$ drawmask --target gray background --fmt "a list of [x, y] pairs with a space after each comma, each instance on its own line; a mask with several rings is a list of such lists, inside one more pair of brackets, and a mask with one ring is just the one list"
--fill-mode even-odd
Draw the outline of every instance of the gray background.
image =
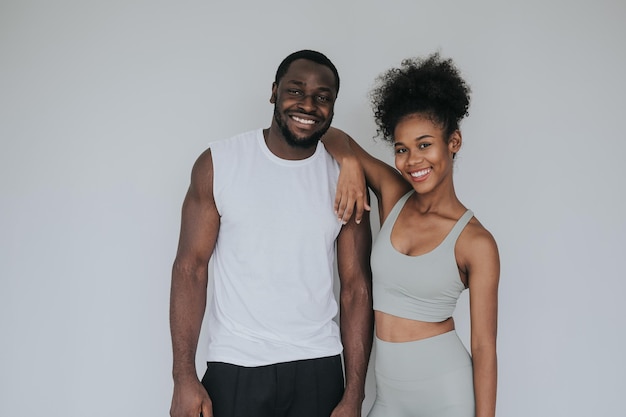
[[[171, 352], [168, 327], [169, 274], [177, 243], [181, 204], [195, 158], [210, 142], [246, 130], [270, 125], [270, 89], [276, 67], [286, 54], [305, 47], [323, 51], [335, 62], [343, 79], [334, 125], [347, 130], [374, 154], [392, 163], [391, 150], [372, 140], [374, 129], [367, 94], [377, 74], [407, 57], [438, 51], [455, 60], [474, 90], [470, 116], [462, 126], [465, 141], [455, 171], [457, 193], [498, 240], [502, 259], [500, 302], [498, 415], [510, 417], [543, 416], [622, 416], [626, 345], [622, 304], [626, 287], [623, 261], [626, 245], [624, 144], [626, 4], [622, 1], [414, 1], [387, 0], [383, 2], [331, 1], [57, 1], [1, 0], [0, 15], [0, 416], [166, 416], [169, 408]], [[460, 334], [468, 342], [467, 294], [463, 295], [456, 316]], [[369, 375], [365, 410], [374, 398], [374, 380]]]

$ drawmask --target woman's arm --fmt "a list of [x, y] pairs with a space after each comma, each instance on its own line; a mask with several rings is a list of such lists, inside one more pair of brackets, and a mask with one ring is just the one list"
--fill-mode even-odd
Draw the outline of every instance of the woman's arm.
[[377, 197], [382, 221], [395, 202], [412, 187], [408, 184], [394, 168], [369, 154], [348, 135], [344, 131], [331, 127], [322, 139], [327, 150], [340, 164], [343, 172], [345, 167], [352, 172], [349, 176], [363, 178], [363, 174], [367, 185]]
[[490, 233], [479, 224], [475, 224], [473, 229], [462, 250], [467, 254], [465, 268], [468, 278], [470, 301], [471, 333], [471, 348], [474, 372], [474, 387], [476, 407], [476, 417], [495, 417], [497, 381], [497, 361], [496, 346], [497, 326], [498, 292], [500, 265], [497, 245]]
[[362, 167], [358, 159], [350, 147], [347, 139], [347, 135], [341, 130], [331, 127], [321, 140], [328, 152], [340, 165], [340, 172], [337, 185], [334, 208], [339, 220], [346, 224], [354, 212], [355, 216], [355, 222], [359, 224], [363, 216], [365, 210], [370, 211], [369, 200], [369, 196]]

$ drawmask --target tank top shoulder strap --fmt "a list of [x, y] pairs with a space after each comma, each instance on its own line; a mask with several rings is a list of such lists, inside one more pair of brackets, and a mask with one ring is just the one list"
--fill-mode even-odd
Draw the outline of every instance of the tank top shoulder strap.
[[461, 217], [454, 226], [445, 239], [453, 244], [454, 244], [465, 227], [467, 225], [474, 215], [472, 211], [468, 209]]
[[393, 227], [398, 216], [400, 212], [404, 206], [409, 197], [414, 193], [414, 190], [410, 190], [397, 201], [389, 213], [384, 221], [383, 225], [381, 225], [381, 229], [384, 228], [388, 228]]

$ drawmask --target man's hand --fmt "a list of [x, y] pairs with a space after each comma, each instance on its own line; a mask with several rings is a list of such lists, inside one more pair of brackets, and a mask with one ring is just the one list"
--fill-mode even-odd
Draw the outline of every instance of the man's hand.
[[170, 417], [213, 417], [211, 401], [206, 391], [200, 382], [196, 379], [191, 379], [188, 381], [175, 383], [173, 397], [170, 412]]
[[342, 399], [333, 411], [330, 417], [361, 417], [361, 404], [353, 402], [349, 404], [349, 402]]
[[370, 207], [368, 203], [368, 192], [363, 169], [359, 161], [356, 157], [343, 158], [340, 173], [338, 179], [334, 209], [340, 221], [345, 225], [354, 214], [355, 223], [360, 224], [365, 210], [369, 211]]

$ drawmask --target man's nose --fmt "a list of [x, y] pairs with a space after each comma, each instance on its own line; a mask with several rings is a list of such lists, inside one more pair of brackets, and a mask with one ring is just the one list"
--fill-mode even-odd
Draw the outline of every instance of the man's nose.
[[298, 104], [301, 109], [307, 112], [311, 112], [317, 107], [314, 96], [312, 95], [303, 95], [301, 99]]

